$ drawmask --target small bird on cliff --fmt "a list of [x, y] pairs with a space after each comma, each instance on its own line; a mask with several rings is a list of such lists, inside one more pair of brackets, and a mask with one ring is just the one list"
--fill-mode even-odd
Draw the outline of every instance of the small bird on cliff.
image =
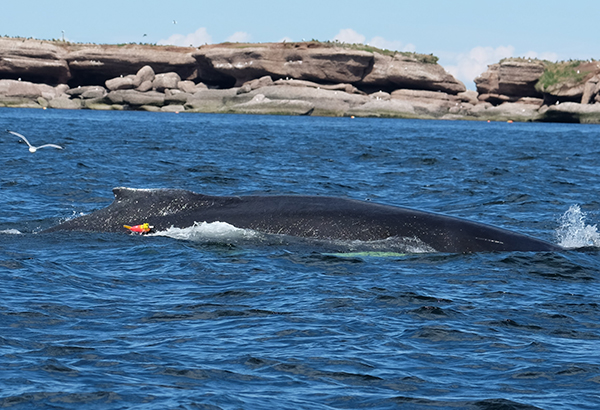
[[40, 146], [36, 147], [34, 146], [22, 135], [13, 131], [7, 130], [5, 130], [9, 133], [19, 137], [29, 146], [29, 150], [31, 153], [35, 153], [38, 149], [46, 147], [51, 147], [59, 149], [63, 149], [64, 148], [60, 146], [55, 144], [47, 144]]

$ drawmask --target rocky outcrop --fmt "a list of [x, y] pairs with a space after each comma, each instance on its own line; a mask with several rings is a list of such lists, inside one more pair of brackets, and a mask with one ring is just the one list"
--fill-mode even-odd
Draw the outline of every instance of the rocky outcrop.
[[440, 65], [421, 61], [416, 55], [409, 53], [398, 53], [391, 56], [373, 52], [373, 66], [369, 73], [357, 84], [357, 87], [373, 90], [386, 90], [407, 89], [420, 90], [439, 91], [450, 94], [456, 94], [466, 91], [466, 86], [445, 71]]
[[112, 90], [137, 88], [142, 84], [132, 84], [133, 74], [145, 66], [149, 66], [157, 73], [175, 73], [183, 80], [201, 82], [217, 88], [239, 87], [249, 81], [268, 76], [274, 81], [290, 79], [310, 81], [322, 85], [346, 83], [368, 92], [379, 90], [392, 91], [399, 88], [438, 90], [452, 94], [464, 91], [465, 87], [436, 63], [436, 58], [412, 53], [383, 54], [379, 52], [338, 44], [313, 42], [291, 43], [236, 44], [230, 43], [203, 46], [198, 49], [193, 48], [128, 44], [124, 45], [108, 45], [78, 44], [22, 39], [0, 38], [0, 75], [4, 78], [54, 85], [67, 82], [71, 87], [103, 84], [110, 79], [116, 79], [109, 86]]
[[475, 79], [480, 100], [497, 105], [507, 102], [518, 102], [527, 103], [524, 99], [541, 99], [546, 105], [550, 106], [557, 103], [572, 102], [584, 104], [594, 104], [600, 91], [600, 63], [593, 61], [573, 61], [552, 63], [545, 61], [527, 59], [506, 59], [497, 64], [489, 65], [488, 70]]
[[64, 86], [53, 87], [45, 84], [36, 84], [28, 82], [16, 80], [0, 80], [0, 106], [15, 107], [21, 107], [38, 108], [48, 106], [47, 101], [59, 97], [68, 97], [63, 93], [69, 88]]
[[307, 101], [286, 99], [272, 100], [268, 98], [263, 94], [256, 94], [250, 101], [233, 105], [226, 111], [231, 113], [254, 114], [268, 114], [291, 115], [310, 115], [315, 107], [313, 103]]
[[584, 85], [583, 94], [582, 92], [581, 104], [592, 104], [596, 102], [600, 102], [600, 74], [595, 74], [594, 76], [588, 79]]
[[316, 42], [257, 44], [221, 44], [194, 48], [141, 45], [103, 46], [0, 38], [0, 98], [0, 106], [15, 107], [110, 110], [140, 110], [170, 112], [193, 112], [414, 118], [469, 119], [496, 121], [544, 121], [600, 123], [600, 64], [594, 61], [554, 63], [522, 59], [508, 59], [492, 65], [476, 79], [477, 91], [467, 91], [463, 85], [437, 64], [436, 57], [411, 53], [390, 53], [358, 45], [326, 44]]
[[[4, 62], [5, 72], [22, 81], [5, 85], [0, 105], [103, 109], [135, 109], [173, 111], [187, 111], [302, 114], [339, 116], [356, 114], [378, 116], [380, 94], [387, 94], [385, 116], [440, 116], [449, 107], [449, 96], [443, 104], [433, 98], [423, 101], [407, 96], [392, 101], [391, 93], [400, 89], [421, 90], [455, 96], [466, 88], [437, 64], [435, 58], [411, 53], [384, 53], [341, 44], [327, 44], [316, 42], [253, 44], [224, 44], [205, 46], [198, 49], [141, 45], [92, 45], [3, 38], [0, 44], [0, 61]], [[62, 83], [65, 88], [59, 93], [42, 92], [36, 82]], [[62, 71], [47, 71], [51, 76], [44, 80], [43, 70], [33, 69], [52, 65], [62, 67]], [[7, 65], [17, 54], [21, 59], [21, 65]]]
[[405, 101], [395, 100], [372, 99], [364, 104], [352, 107], [347, 110], [347, 115], [351, 116], [372, 117], [408, 118], [420, 118], [415, 109], [411, 104]]
[[315, 105], [311, 115], [328, 116], [342, 116], [347, 115], [348, 110], [353, 107], [366, 103], [370, 99], [365, 95], [351, 94], [343, 91], [329, 90], [320, 88], [306, 87], [301, 87], [286, 85], [274, 85], [257, 89], [247, 93], [238, 94], [227, 101], [230, 104], [242, 103], [250, 100], [258, 94], [262, 94], [270, 100], [279, 101], [284, 101], [288, 100], [309, 102]]
[[569, 102], [550, 106], [545, 106], [540, 109], [538, 120], [546, 122], [586, 123], [600, 124], [600, 104], [584, 104]]
[[143, 67], [148, 66], [152, 67], [153, 71], [159, 73], [173, 72], [185, 79], [193, 80], [197, 79], [197, 65], [195, 59], [191, 55], [192, 48], [127, 45], [120, 46], [112, 45], [79, 45], [67, 47], [63, 56], [69, 67], [71, 78], [69, 85], [81, 85], [104, 84], [106, 80], [135, 73]]
[[0, 38], [0, 78], [27, 81], [35, 83], [44, 83], [50, 85], [55, 85], [67, 82], [71, 77], [70, 70], [67, 62], [64, 58], [64, 49], [46, 41], [20, 39]]
[[227, 107], [228, 103], [237, 96], [238, 89], [236, 88], [222, 90], [216, 89], [207, 89], [199, 90], [190, 97], [185, 105], [186, 111], [193, 112], [218, 113]]
[[239, 86], [252, 79], [264, 76], [271, 76], [275, 81], [285, 79], [304, 80], [322, 84], [350, 83], [359, 89], [370, 91], [381, 89], [390, 91], [401, 88], [432, 90], [455, 94], [466, 90], [465, 86], [433, 61], [413, 53], [396, 53], [392, 55], [385, 55], [375, 52], [337, 47], [325, 47], [315, 42], [307, 43], [276, 43], [256, 45], [249, 47], [238, 47], [234, 45], [203, 46], [192, 54], [199, 63], [200, 76], [208, 82], [227, 82], [232, 86]]
[[499, 121], [517, 121], [524, 122], [537, 120], [539, 116], [537, 106], [530, 104], [519, 102], [513, 103], [508, 102], [495, 106], [489, 103], [480, 104], [472, 108], [469, 112], [470, 116], [477, 119]]
[[281, 79], [273, 82], [274, 85], [285, 85], [299, 87], [305, 87], [328, 90], [337, 91], [343, 91], [347, 93], [354, 94], [358, 94], [365, 95], [365, 93], [361, 91], [354, 86], [350, 84], [345, 83], [331, 84], [321, 84], [309, 81], [304, 80], [286, 79]]
[[444, 115], [451, 112], [450, 109], [457, 106], [462, 102], [457, 96], [441, 92], [427, 91], [399, 89], [391, 93], [391, 98], [394, 100], [400, 100], [409, 103], [417, 113], [434, 118], [442, 117]]
[[67, 83], [71, 86], [104, 84], [105, 80], [133, 73], [148, 64], [157, 72], [174, 72], [186, 79], [196, 79], [197, 67], [196, 60], [190, 55], [194, 48], [144, 46], [135, 44], [119, 45], [74, 44], [57, 41], [53, 42], [29, 39], [0, 38], [0, 78], [15, 79], [37, 83], [44, 83], [52, 85]]
[[[107, 80], [107, 87], [97, 86], [85, 86], [68, 89], [65, 85], [55, 87], [14, 80], [0, 80], [0, 106], [39, 108], [111, 110], [123, 110], [127, 109], [168, 112], [200, 112], [223, 113], [378, 117], [409, 118], [471, 119], [501, 121], [540, 121], [600, 123], [600, 104], [588, 104], [568, 103], [542, 106], [542, 98], [523, 97], [517, 102], [506, 102], [497, 106], [487, 102], [478, 102], [474, 91], [468, 91], [454, 95], [437, 91], [399, 89], [392, 92], [378, 91], [368, 95], [344, 84], [331, 85], [323, 87], [311, 82], [296, 80], [273, 81], [268, 77], [262, 77], [238, 87], [224, 90], [209, 89], [202, 84], [197, 85], [188, 81], [177, 81], [177, 76], [166, 72], [163, 76], [155, 75], [153, 80], [144, 80], [151, 84], [147, 90], [143, 90], [141, 85], [137, 88], [121, 88], [115, 85], [119, 81]], [[143, 71], [149, 73], [149, 68], [144, 68], [130, 78], [134, 84], [140, 83], [139, 73]], [[163, 88], [167, 85], [175, 88]]]
[[488, 70], [474, 80], [479, 94], [479, 99], [485, 102], [489, 102], [495, 105], [505, 102], [515, 102], [524, 97], [541, 97], [542, 95], [535, 87], [539, 79], [544, 72], [544, 63], [538, 60], [524, 59], [506, 59], [499, 63], [488, 66]]
[[348, 82], [353, 83], [361, 81], [365, 76], [372, 63], [373, 53], [353, 49], [321, 47], [317, 42], [310, 43], [270, 43], [239, 47], [234, 44], [203, 46], [191, 54], [198, 62], [200, 76], [205, 79], [208, 84], [225, 82], [232, 86], [240, 86], [247, 81], [265, 76], [269, 76], [275, 79], [289, 78], [312, 81], [328, 84], [333, 83]]

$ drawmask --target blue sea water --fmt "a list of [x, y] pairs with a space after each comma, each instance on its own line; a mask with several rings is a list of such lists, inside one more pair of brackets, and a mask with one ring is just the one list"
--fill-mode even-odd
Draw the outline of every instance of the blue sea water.
[[[600, 127], [593, 125], [186, 114], [10, 109], [0, 109], [0, 126], [26, 135], [33, 144], [57, 143], [66, 149], [44, 148], [33, 154], [13, 134], [0, 134], [0, 400], [1, 408], [104, 409], [389, 409], [597, 409], [600, 405], [600, 240], [594, 224], [600, 219]], [[567, 246], [565, 252], [453, 254], [429, 253], [387, 254], [384, 246], [373, 249], [384, 253], [331, 253], [332, 246], [350, 252], [355, 244], [325, 244], [264, 237], [215, 223], [159, 236], [95, 233], [38, 233], [60, 222], [110, 205], [114, 186], [144, 188], [182, 188], [213, 195], [304, 194], [347, 197], [438, 212], [504, 227]]]

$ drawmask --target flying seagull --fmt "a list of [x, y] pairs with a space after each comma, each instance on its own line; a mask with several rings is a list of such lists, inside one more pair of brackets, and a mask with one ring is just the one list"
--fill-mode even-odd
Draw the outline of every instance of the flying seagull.
[[64, 148], [60, 146], [55, 144], [47, 144], [40, 146], [36, 147], [30, 144], [30, 142], [22, 135], [16, 132], [8, 130], [5, 130], [9, 133], [19, 137], [25, 141], [25, 142], [29, 147], [29, 151], [32, 153], [36, 152], [38, 149], [46, 147], [51, 147], [59, 149], [63, 149]]

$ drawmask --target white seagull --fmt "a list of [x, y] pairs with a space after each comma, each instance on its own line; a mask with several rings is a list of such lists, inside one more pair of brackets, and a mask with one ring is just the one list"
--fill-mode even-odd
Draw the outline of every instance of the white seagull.
[[29, 146], [29, 150], [31, 153], [35, 153], [38, 149], [46, 147], [51, 147], [59, 149], [63, 149], [64, 148], [60, 146], [55, 144], [47, 144], [36, 147], [31, 144], [24, 136], [16, 132], [8, 130], [5, 130], [9, 133], [19, 137], [24, 140], [27, 145]]

